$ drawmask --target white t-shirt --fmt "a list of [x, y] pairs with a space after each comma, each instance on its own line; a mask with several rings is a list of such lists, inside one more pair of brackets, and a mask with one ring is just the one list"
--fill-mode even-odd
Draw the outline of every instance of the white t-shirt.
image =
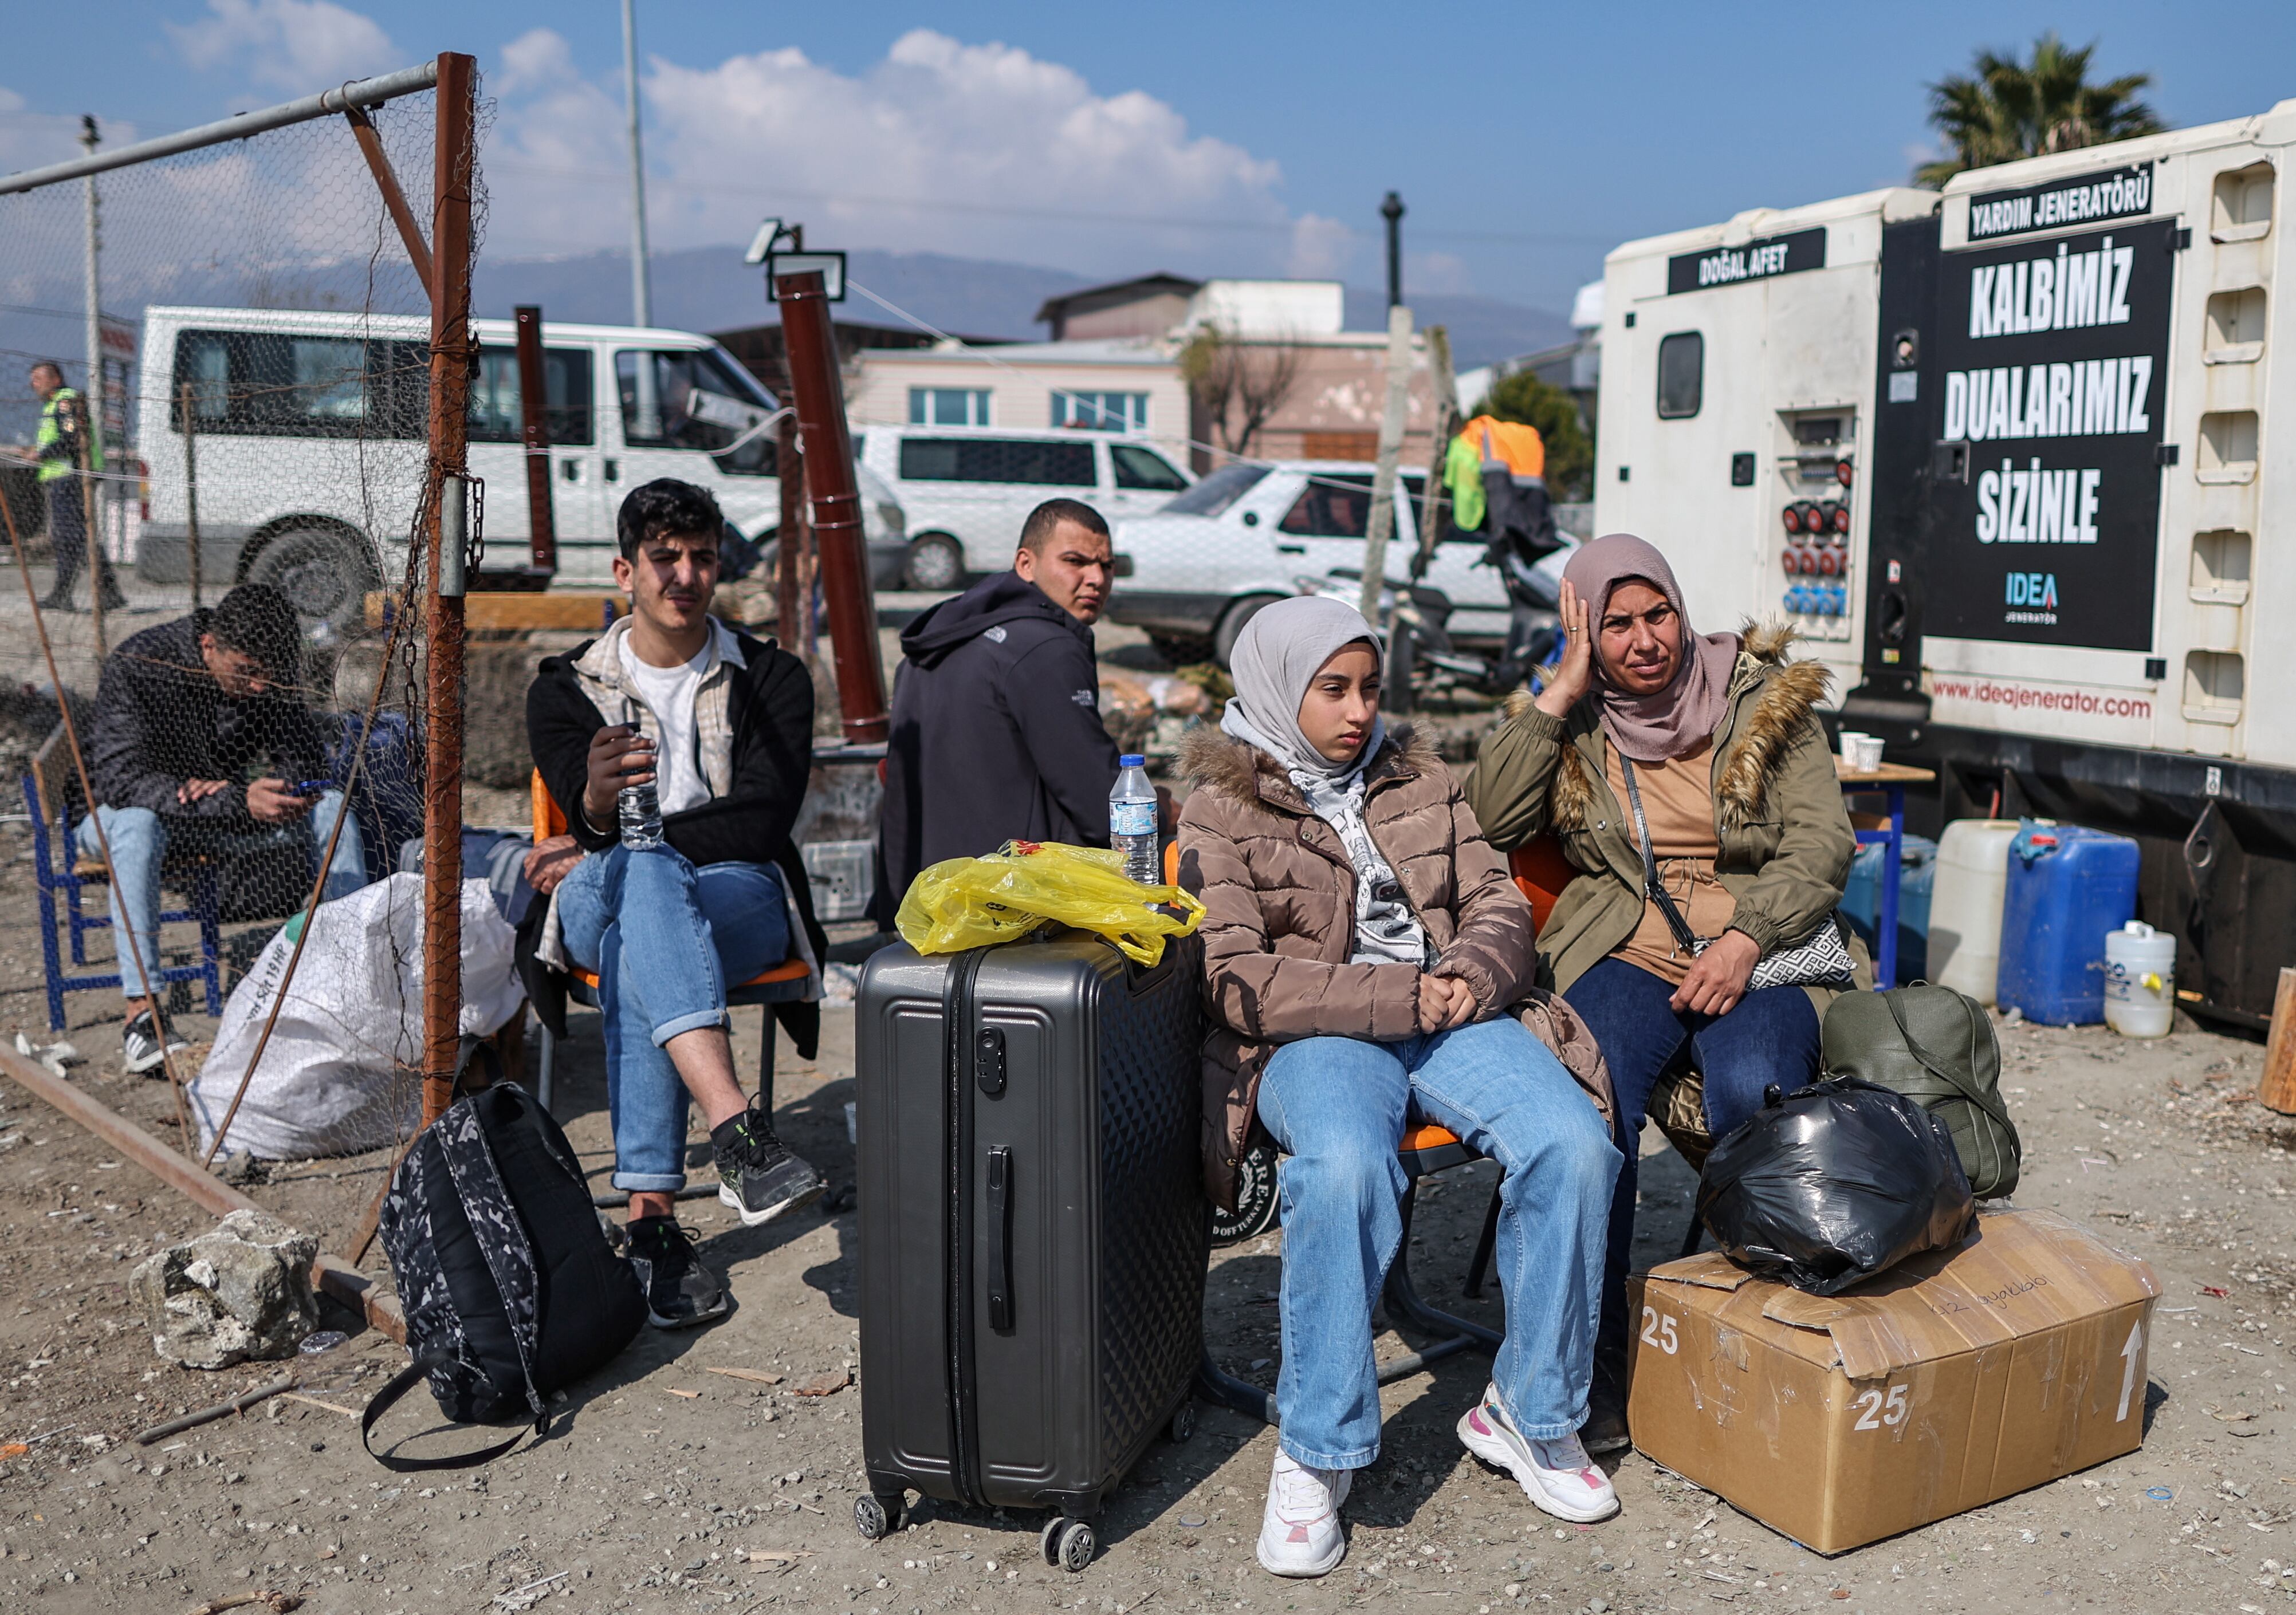
[[709, 800], [709, 789], [698, 763], [694, 699], [709, 666], [713, 645], [708, 642], [692, 660], [671, 668], [655, 668], [635, 657], [626, 635], [619, 644], [619, 658], [624, 673], [654, 717], [660, 742], [656, 783], [660, 811], [664, 816], [700, 806]]

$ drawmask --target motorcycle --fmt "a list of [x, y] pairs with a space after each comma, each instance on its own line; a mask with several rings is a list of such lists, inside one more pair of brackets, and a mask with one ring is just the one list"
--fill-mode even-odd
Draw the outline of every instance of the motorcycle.
[[[1549, 525], [1543, 534], [1529, 537], [1511, 532], [1496, 538], [1477, 564], [1496, 567], [1509, 602], [1509, 631], [1496, 655], [1469, 651], [1453, 643], [1447, 625], [1454, 605], [1443, 592], [1420, 583], [1388, 578], [1379, 598], [1380, 619], [1387, 625], [1388, 653], [1382, 677], [1390, 709], [1406, 711], [1417, 695], [1462, 688], [1488, 696], [1503, 696], [1528, 684], [1535, 694], [1559, 660], [1563, 641], [1558, 603], [1562, 570], [1578, 541]], [[1326, 595], [1356, 603], [1361, 599], [1362, 570], [1340, 567], [1323, 576], [1296, 578], [1293, 586], [1303, 594]]]

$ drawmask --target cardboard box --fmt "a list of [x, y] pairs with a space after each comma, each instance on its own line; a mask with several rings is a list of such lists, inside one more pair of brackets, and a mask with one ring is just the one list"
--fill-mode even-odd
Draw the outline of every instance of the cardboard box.
[[1632, 1281], [1631, 1427], [1638, 1450], [1813, 1550], [1832, 1554], [1966, 1510], [2135, 1449], [2143, 1435], [2152, 1309], [2161, 1291], [2150, 1268], [2052, 1212], [2009, 1211], [1983, 1217], [1963, 1248], [1915, 1258], [1843, 1296], [1818, 1297], [1752, 1276], [1717, 1252], [1663, 1265]]

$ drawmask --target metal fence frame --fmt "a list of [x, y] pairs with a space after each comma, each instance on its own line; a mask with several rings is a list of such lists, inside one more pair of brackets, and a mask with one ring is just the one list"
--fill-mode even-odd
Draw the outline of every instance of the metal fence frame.
[[[477, 73], [474, 57], [448, 52], [415, 67], [344, 85], [301, 99], [62, 163], [0, 176], [0, 197], [82, 180], [89, 184], [93, 221], [94, 176], [292, 126], [340, 115], [348, 124], [430, 304], [430, 393], [420, 526], [426, 648], [422, 1121], [427, 1127], [451, 1101], [459, 1050], [463, 596], [468, 541], [467, 396], [475, 348], [470, 329], [477, 131]], [[425, 90], [437, 92], [432, 213], [428, 236], [414, 216], [366, 110]], [[94, 801], [70, 702], [60, 700], [65, 733], [86, 799]], [[88, 324], [96, 329], [98, 296], [91, 224]], [[166, 1067], [183, 1126], [183, 1082], [169, 1056]], [[29, 591], [22, 545], [9, 515], [10, 536]], [[98, 825], [99, 848], [109, 873], [111, 851]], [[123, 955], [135, 952], [133, 934], [119, 939]], [[46, 635], [36, 607], [35, 624], [46, 648]], [[229, 1115], [215, 1140], [220, 1148]]]

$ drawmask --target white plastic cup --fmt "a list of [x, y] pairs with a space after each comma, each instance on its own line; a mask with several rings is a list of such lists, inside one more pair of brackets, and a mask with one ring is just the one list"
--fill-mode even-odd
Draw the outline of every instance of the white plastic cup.
[[2132, 920], [2125, 928], [2108, 933], [2105, 939], [2104, 1015], [2107, 1024], [2121, 1035], [2141, 1038], [2162, 1037], [2172, 1029], [2174, 1015], [2173, 987], [2177, 946], [2175, 936], [2161, 933], [2144, 922]]
[[1856, 737], [1856, 750], [1852, 763], [1853, 769], [1860, 773], [1873, 773], [1880, 767], [1884, 751], [1884, 741], [1880, 737], [1861, 734]]
[[1857, 766], [1858, 744], [1871, 737], [1861, 732], [1849, 731], [1845, 729], [1838, 733], [1839, 754], [1844, 764], [1853, 768]]

